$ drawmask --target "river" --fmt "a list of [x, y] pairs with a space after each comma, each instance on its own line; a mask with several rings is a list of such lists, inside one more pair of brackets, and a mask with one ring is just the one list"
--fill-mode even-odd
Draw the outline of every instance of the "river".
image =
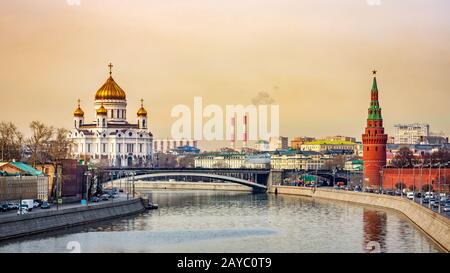
[[160, 190], [146, 193], [154, 203], [158, 203], [160, 208], [136, 216], [98, 223], [94, 225], [73, 228], [62, 231], [47, 233], [0, 244], [0, 252], [120, 252], [291, 252], [434, 252], [440, 252], [440, 248], [403, 215], [394, 211], [345, 203], [294, 196], [280, 196], [239, 192], [201, 191], [178, 191]]

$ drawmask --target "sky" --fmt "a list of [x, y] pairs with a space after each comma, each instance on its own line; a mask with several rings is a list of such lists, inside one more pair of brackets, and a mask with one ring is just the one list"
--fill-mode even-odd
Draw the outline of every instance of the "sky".
[[134, 122], [140, 99], [144, 98], [151, 129], [156, 138], [170, 137], [170, 126], [176, 119], [170, 116], [172, 107], [182, 104], [193, 107], [194, 96], [202, 96], [204, 105], [249, 104], [261, 92], [266, 92], [280, 108], [280, 134], [286, 136], [309, 136], [350, 135], [360, 139], [366, 123], [373, 69], [377, 69], [381, 104], [387, 132], [393, 133], [393, 124], [422, 122], [429, 123], [432, 131], [450, 133], [450, 16], [450, 1], [446, 0], [132, 0], [78, 0], [49, 0], [0, 0], [0, 121], [13, 121], [24, 133], [29, 133], [28, 124], [35, 119], [57, 127], [71, 128], [76, 101], [80, 99], [88, 120], [94, 120], [93, 100], [96, 90], [106, 81], [109, 61], [114, 64], [113, 77], [127, 93], [129, 122]]

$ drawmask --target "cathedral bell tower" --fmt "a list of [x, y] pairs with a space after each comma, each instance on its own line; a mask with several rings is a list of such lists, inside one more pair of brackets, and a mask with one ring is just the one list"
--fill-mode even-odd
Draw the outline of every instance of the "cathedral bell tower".
[[147, 111], [145, 109], [143, 105], [143, 99], [141, 99], [141, 106], [137, 113], [139, 129], [147, 129]]
[[378, 91], [376, 75], [377, 71], [373, 71], [374, 76], [371, 93], [371, 102], [368, 111], [367, 128], [366, 126], [365, 133], [362, 135], [363, 147], [364, 175], [364, 179], [363, 183], [364, 187], [378, 188], [382, 188], [382, 170], [385, 165], [386, 167], [386, 153], [387, 135], [384, 131], [382, 115], [378, 99]]
[[78, 129], [83, 125], [84, 121], [84, 111], [81, 109], [80, 104], [80, 100], [78, 100], [78, 107], [74, 112], [74, 128], [77, 129]]

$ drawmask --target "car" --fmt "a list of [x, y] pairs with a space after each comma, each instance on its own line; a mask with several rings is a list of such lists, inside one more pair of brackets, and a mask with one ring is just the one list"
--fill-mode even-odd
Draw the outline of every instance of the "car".
[[18, 209], [19, 205], [18, 207], [18, 204], [14, 203], [8, 203], [8, 206], [9, 210], [13, 210]]
[[434, 199], [433, 199], [431, 200], [430, 201], [430, 205], [434, 208], [440, 207], [439, 206], [439, 201], [438, 201]]
[[7, 204], [2, 204], [0, 207], [0, 211], [5, 212], [6, 212], [10, 209], [9, 208]]
[[450, 212], [450, 205], [446, 205], [443, 207], [443, 211], [446, 212]]
[[22, 206], [18, 209], [17, 214], [17, 215], [26, 214], [30, 213], [29, 212], [28, 206]]
[[424, 204], [428, 204], [430, 202], [429, 198], [422, 198], [422, 203]]
[[425, 195], [426, 198], [431, 198], [429, 199], [434, 198], [434, 193], [432, 192], [426, 192]]
[[100, 199], [99, 198], [94, 196], [94, 197], [91, 198], [90, 202], [96, 203], [100, 201]]
[[407, 194], [407, 198], [410, 200], [414, 200], [414, 192], [408, 192]]
[[41, 209], [50, 209], [50, 205], [47, 201], [43, 201], [41, 205], [40, 206]]
[[101, 196], [100, 199], [102, 201], [109, 201], [109, 195], [105, 194]]

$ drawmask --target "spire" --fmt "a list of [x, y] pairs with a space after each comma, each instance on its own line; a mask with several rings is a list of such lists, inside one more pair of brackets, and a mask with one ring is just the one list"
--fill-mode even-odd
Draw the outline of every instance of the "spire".
[[374, 70], [372, 71], [373, 77], [373, 82], [371, 92], [371, 101], [370, 106], [368, 112], [368, 119], [371, 120], [381, 120], [382, 118], [381, 109], [379, 105], [378, 96], [378, 90], [376, 76], [377, 72], [378, 71]]
[[372, 91], [378, 91], [377, 84], [376, 76], [377, 72], [378, 71], [374, 70], [372, 72], [374, 76], [373, 81], [372, 87]]

